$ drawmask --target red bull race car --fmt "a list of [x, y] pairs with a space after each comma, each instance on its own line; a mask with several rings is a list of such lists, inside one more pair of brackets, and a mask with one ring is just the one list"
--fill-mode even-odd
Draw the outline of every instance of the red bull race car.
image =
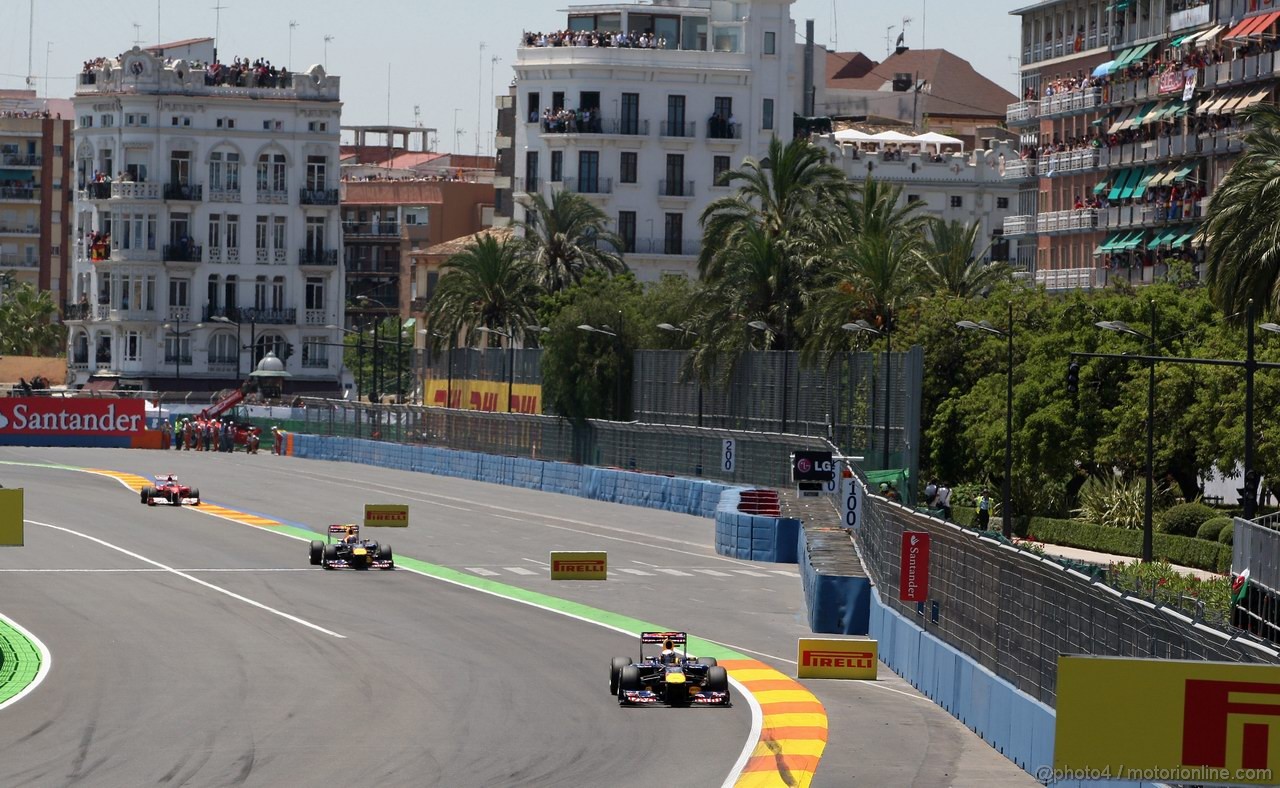
[[[642, 632], [641, 637], [640, 659], [634, 661], [628, 657], [613, 657], [610, 673], [610, 692], [616, 695], [621, 706], [659, 704], [670, 706], [711, 705], [731, 706], [727, 671], [713, 657], [693, 658], [687, 654], [687, 632]], [[652, 647], [652, 653], [646, 653], [646, 646]]]
[[162, 503], [177, 506], [186, 504], [200, 506], [200, 493], [198, 488], [191, 487], [178, 481], [175, 475], [171, 474], [154, 476], [155, 484], [143, 486], [140, 491], [141, 504], [153, 506]]
[[[310, 564], [322, 566], [326, 569], [395, 569], [393, 554], [390, 546], [376, 541], [359, 538], [359, 526], [352, 524], [345, 525], [337, 524], [328, 527], [325, 541], [313, 540], [310, 544]], [[332, 541], [337, 535], [338, 541]]]

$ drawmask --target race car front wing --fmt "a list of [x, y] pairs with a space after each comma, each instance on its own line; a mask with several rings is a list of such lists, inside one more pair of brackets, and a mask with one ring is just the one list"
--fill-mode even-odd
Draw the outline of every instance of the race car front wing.
[[[619, 696], [621, 706], [631, 703], [640, 704], [662, 704], [667, 702], [657, 694], [649, 690], [621, 690]], [[688, 700], [689, 705], [722, 705], [727, 706], [731, 705], [729, 693], [725, 692], [711, 691], [704, 690], [699, 693], [691, 695]]]

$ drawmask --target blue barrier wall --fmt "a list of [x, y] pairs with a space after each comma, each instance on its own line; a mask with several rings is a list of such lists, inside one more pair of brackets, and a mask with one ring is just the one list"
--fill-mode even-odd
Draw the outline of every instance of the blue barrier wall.
[[808, 624], [814, 633], [865, 635], [869, 634], [869, 621], [870, 599], [872, 591], [869, 579], [865, 577], [825, 574], [814, 568], [809, 551], [809, 542], [802, 526], [796, 534], [795, 542], [805, 599]]
[[354, 438], [292, 434], [293, 455], [302, 458], [357, 462], [365, 464], [574, 495], [590, 499], [653, 508], [705, 517], [714, 517], [723, 492], [734, 488], [715, 482], [520, 458], [490, 455], [433, 447], [390, 443]]
[[796, 544], [802, 523], [796, 519], [755, 515], [739, 512], [740, 488], [723, 491], [715, 516], [716, 531], [715, 546], [718, 554], [748, 560], [782, 563], [797, 563]]
[[[1051, 774], [1056, 720], [1054, 709], [1029, 696], [881, 602], [878, 593], [873, 587], [870, 591], [870, 636], [878, 641], [880, 660], [932, 701], [950, 713], [1021, 768], [1042, 781]], [[1057, 788], [1104, 784], [1110, 788], [1148, 788], [1151, 784], [1128, 781], [1084, 782], [1071, 780], [1052, 783]]]

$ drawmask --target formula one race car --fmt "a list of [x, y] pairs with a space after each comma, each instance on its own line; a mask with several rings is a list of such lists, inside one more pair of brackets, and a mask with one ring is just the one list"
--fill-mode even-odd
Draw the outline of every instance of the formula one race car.
[[184, 504], [200, 505], [200, 493], [198, 489], [179, 482], [173, 474], [154, 476], [155, 485], [147, 485], [142, 487], [140, 491], [141, 504], [154, 506], [158, 503], [180, 506]]
[[[356, 569], [395, 569], [391, 546], [359, 537], [359, 525], [330, 525], [327, 532], [326, 541], [314, 540], [310, 542], [310, 565], [319, 565], [327, 569], [351, 568]], [[336, 534], [339, 538], [337, 542], [331, 541]]]
[[[617, 696], [620, 706], [664, 703], [669, 706], [708, 705], [731, 706], [727, 671], [713, 658], [690, 658], [686, 652], [687, 634], [683, 632], [642, 632], [641, 638], [640, 660], [634, 661], [627, 657], [613, 657], [610, 673], [610, 691]], [[645, 645], [658, 646], [651, 655], [646, 655]]]

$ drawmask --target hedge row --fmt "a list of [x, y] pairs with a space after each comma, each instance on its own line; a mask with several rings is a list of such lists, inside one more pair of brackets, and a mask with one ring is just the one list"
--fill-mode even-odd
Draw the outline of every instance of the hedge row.
[[[1029, 523], [1028, 537], [1041, 542], [1131, 557], [1141, 557], [1142, 531], [1100, 526], [1073, 520], [1033, 517]], [[1155, 533], [1153, 541], [1154, 557], [1174, 564], [1226, 574], [1230, 572], [1232, 552], [1231, 545], [1194, 538]]]

